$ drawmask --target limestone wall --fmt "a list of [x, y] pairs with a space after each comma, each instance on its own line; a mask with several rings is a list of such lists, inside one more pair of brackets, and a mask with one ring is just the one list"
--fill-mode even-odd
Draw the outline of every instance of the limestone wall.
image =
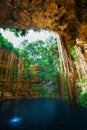
[[[17, 55], [13, 52], [9, 52], [4, 49], [0, 49], [0, 99], [18, 98], [34, 97], [38, 97], [39, 96], [39, 92], [35, 92], [32, 90], [32, 86], [38, 86], [40, 82], [40, 80], [38, 76], [34, 76], [34, 79], [32, 76], [31, 78], [29, 77], [26, 81], [24, 78], [24, 62], [23, 57], [20, 57], [19, 59], [18, 55]], [[29, 70], [26, 72], [29, 73], [29, 72], [36, 73], [38, 70], [38, 66], [36, 65], [31, 65]]]

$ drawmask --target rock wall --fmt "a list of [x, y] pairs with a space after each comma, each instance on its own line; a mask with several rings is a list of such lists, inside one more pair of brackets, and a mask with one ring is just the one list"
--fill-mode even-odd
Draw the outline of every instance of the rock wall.
[[65, 42], [64, 43], [68, 53], [70, 50], [69, 46], [73, 46], [77, 44], [76, 40], [77, 41], [81, 43], [81, 45], [80, 47], [85, 51], [84, 56], [87, 58], [87, 17], [87, 0], [66, 0], [68, 1], [62, 0], [0, 0], [0, 27], [4, 28], [8, 28], [9, 27], [21, 29], [31, 29], [29, 28], [38, 29], [46, 29], [51, 30], [56, 32], [62, 37]]
[[[40, 78], [39, 80], [38, 76], [35, 76], [31, 78], [29, 77], [26, 81], [23, 76], [24, 76], [24, 62], [23, 57], [20, 57], [13, 52], [9, 52], [4, 49], [0, 49], [0, 99], [18, 98], [37, 97], [39, 96], [39, 92], [34, 92], [32, 88], [32, 86], [39, 86], [40, 82]], [[38, 70], [38, 66], [36, 65], [31, 65], [29, 71], [27, 72], [28, 74], [31, 70], [32, 73], [36, 73]]]
[[[62, 40], [63, 43], [68, 55], [70, 55], [70, 47], [72, 47], [75, 45], [79, 46], [78, 45], [78, 43], [80, 43], [79, 45], [81, 49], [80, 49], [82, 54], [85, 58], [86, 64], [87, 62], [87, 0], [66, 0], [68, 1], [62, 0], [0, 0], [0, 27], [5, 28], [9, 27], [21, 29], [28, 29], [32, 28], [37, 29], [46, 29], [51, 30], [57, 32]], [[74, 92], [75, 91], [72, 91], [72, 95]], [[80, 59], [81, 58], [80, 56], [82, 55], [79, 55]], [[86, 72], [87, 74], [87, 71]]]
[[11, 85], [11, 83], [13, 80], [14, 77], [14, 80], [17, 80], [17, 77], [15, 73], [17, 73], [18, 65], [19, 61], [18, 63], [18, 57], [15, 53], [11, 52], [11, 53], [7, 51], [4, 49], [0, 49], [0, 79], [3, 83], [1, 84], [5, 86], [3, 87], [7, 86], [7, 87]]
[[82, 41], [86, 42], [87, 40], [87, 0], [66, 0], [68, 1], [62, 0], [0, 0], [0, 27], [5, 28], [10, 27], [22, 29], [27, 29], [31, 28], [38, 29], [45, 29], [52, 30], [63, 36], [67, 42], [68, 45], [72, 45], [76, 44], [76, 38], [77, 38]]

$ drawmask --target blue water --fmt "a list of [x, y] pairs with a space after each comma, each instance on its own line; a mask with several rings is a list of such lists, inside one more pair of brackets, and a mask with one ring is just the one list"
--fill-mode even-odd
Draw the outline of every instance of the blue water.
[[87, 130], [87, 110], [85, 109], [81, 109], [76, 112], [70, 113], [69, 108], [69, 104], [60, 100], [54, 99], [20, 99], [18, 100], [1, 101], [0, 104], [0, 130], [37, 130]]

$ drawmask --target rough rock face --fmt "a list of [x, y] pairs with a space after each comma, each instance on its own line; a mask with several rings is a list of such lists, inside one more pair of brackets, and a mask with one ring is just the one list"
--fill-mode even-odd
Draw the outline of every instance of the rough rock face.
[[[40, 93], [38, 90], [37, 92], [32, 89], [32, 85], [34, 87], [36, 87], [40, 85], [40, 78], [36, 75], [30, 78], [30, 76], [27, 80], [23, 79], [24, 71], [24, 64], [23, 57], [20, 58], [20, 62], [18, 59], [19, 59], [18, 55], [13, 52], [8, 52], [7, 50], [3, 49], [0, 48], [0, 100], [6, 99], [21, 98], [25, 98], [29, 97], [27, 98], [34, 97], [32, 98], [39, 97]], [[39, 68], [37, 64], [29, 66], [31, 67], [29, 71], [34, 74], [38, 72], [39, 72]], [[28, 71], [27, 73], [29, 73]]]
[[[85, 57], [86, 65], [87, 63], [87, 0], [0, 0], [0, 27], [5, 28], [9, 27], [21, 29], [28, 29], [32, 28], [37, 29], [46, 29], [54, 31], [58, 33], [59, 34], [64, 47], [68, 53], [70, 50], [70, 46], [76, 45], [80, 47], [81, 53], [85, 54], [83, 55], [82, 56]], [[72, 105], [70, 106], [76, 106], [77, 104], [75, 103], [73, 103], [77, 101], [74, 92], [75, 92], [73, 88], [71, 95], [71, 103]], [[83, 60], [81, 59], [81, 64], [83, 68]], [[9, 98], [11, 96], [8, 92], [7, 94]], [[87, 73], [87, 71], [85, 68], [85, 73]], [[81, 55], [79, 55], [80, 59], [81, 57]], [[71, 87], [70, 90], [72, 89]]]
[[77, 38], [84, 43], [86, 43], [87, 39], [87, 17], [87, 0], [66, 0], [68, 1], [62, 0], [0, 0], [0, 27], [5, 28], [10, 27], [22, 29], [28, 29], [32, 28], [37, 29], [45, 29], [52, 30], [63, 36], [63, 37], [67, 43], [67, 45], [72, 45], [76, 44], [76, 38]]

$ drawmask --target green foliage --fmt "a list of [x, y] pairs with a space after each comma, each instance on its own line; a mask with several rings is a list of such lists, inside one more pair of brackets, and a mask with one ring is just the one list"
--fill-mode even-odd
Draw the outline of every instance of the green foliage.
[[37, 76], [38, 76], [39, 73], [37, 72], [33, 72], [29, 70], [29, 63], [25, 61], [24, 66], [23, 76], [24, 80], [27, 80], [33, 77], [33, 78]]
[[47, 91], [42, 87], [44, 86], [36, 86], [32, 87], [33, 91], [36, 92], [38, 91], [39, 93], [39, 97], [46, 97], [46, 98], [50, 96], [51, 95], [47, 92], [49, 91]]
[[43, 91], [43, 87], [41, 86], [36, 86], [32, 87], [33, 91]]
[[8, 28], [5, 30], [7, 30], [14, 33], [15, 35], [15, 36], [19, 37], [20, 36], [25, 36], [28, 32], [28, 30], [24, 30], [23, 28], [23, 30], [12, 28]]
[[[50, 37], [45, 41], [47, 42], [44, 42], [40, 40], [34, 42], [28, 43], [27, 39], [26, 41], [25, 39], [22, 43], [22, 47], [23, 49], [21, 51], [23, 56], [26, 60], [25, 61], [25, 67], [24, 66], [25, 70], [23, 71], [27, 72], [25, 76], [26, 78], [27, 79], [31, 77], [34, 78], [35, 76], [39, 76], [41, 81], [44, 81], [44, 83], [49, 83], [49, 81], [53, 81], [56, 85], [57, 81], [58, 73], [58, 66], [60, 63], [58, 58], [59, 58], [58, 50], [57, 46], [57, 42], [55, 38], [54, 37]], [[43, 96], [48, 97], [50, 95], [48, 91], [43, 87], [39, 86], [33, 88], [35, 92], [36, 91], [40, 91], [41, 95], [45, 95]], [[33, 65], [31, 64], [38, 64], [39, 68], [39, 72], [37, 73], [33, 73], [28, 71], [29, 67], [29, 65]], [[28, 60], [29, 58], [28, 64], [26, 61], [27, 59]], [[49, 86], [53, 88], [55, 86]]]
[[38, 75], [38, 73], [36, 72], [29, 72], [29, 76], [32, 77], [34, 77]]
[[[29, 43], [28, 40], [24, 40], [21, 44], [22, 45], [22, 49], [14, 48], [12, 44], [13, 43], [8, 42], [7, 38], [6, 40], [0, 33], [0, 39], [1, 43], [0, 44], [0, 48], [3, 48], [9, 51], [9, 52], [12, 51], [18, 55], [20, 60], [21, 55], [23, 57], [24, 65], [24, 69], [22, 73], [23, 73], [23, 78], [24, 80], [28, 80], [28, 79], [33, 77], [34, 78], [35, 76], [39, 76], [41, 80], [45, 82], [45, 83], [49, 83], [49, 81], [53, 81], [56, 85], [57, 81], [58, 73], [60, 61], [58, 51], [57, 44], [57, 40], [52, 36], [47, 39], [46, 42], [41, 41], [43, 40], [38, 40], [34, 42]], [[35, 92], [36, 91], [40, 91], [41, 93], [41, 95], [43, 95], [47, 97], [49, 96], [49, 92], [45, 90], [46, 89], [42, 86], [38, 86], [33, 88]], [[14, 32], [16, 36], [24, 35], [28, 32], [24, 30], [14, 29], [6, 29], [13, 32]], [[34, 73], [29, 70], [29, 66], [33, 64], [38, 64], [40, 71], [38, 73]], [[12, 70], [12, 80], [18, 77], [18, 70]], [[54, 85], [53, 88], [55, 89]]]
[[0, 34], [0, 48], [5, 49], [9, 52], [13, 52], [12, 51], [18, 55], [19, 57], [21, 55], [20, 50], [21, 49], [15, 48], [14, 48], [13, 44], [7, 40], [7, 39], [3, 37], [1, 33]]
[[[81, 92], [79, 94], [79, 104], [82, 106], [86, 106], [87, 108], [87, 88], [86, 90], [87, 84], [87, 76], [83, 76], [83, 77], [78, 78], [77, 83], [78, 84], [76, 84], [79, 89], [80, 87]], [[82, 89], [83, 87], [83, 91]]]
[[84, 93], [80, 93], [79, 98], [79, 104], [82, 106], [87, 107], [87, 89]]
[[77, 82], [76, 86], [77, 84], [77, 87], [81, 88], [82, 87], [86, 87], [87, 85], [87, 77], [85, 76], [78, 78]]
[[78, 58], [78, 56], [76, 52], [74, 47], [70, 47], [70, 56], [74, 59]]
[[13, 44], [10, 42], [8, 42], [7, 50], [9, 51], [9, 52], [13, 50]]
[[21, 55], [20, 52], [21, 51], [17, 48], [13, 48], [13, 52], [19, 56]]
[[73, 47], [69, 47], [70, 51], [70, 55], [72, 59], [72, 63], [73, 65], [76, 64], [76, 61], [78, 57], [78, 55], [75, 50], [75, 46]]
[[1, 33], [0, 34], [0, 48], [5, 49], [9, 52], [13, 51], [14, 49], [13, 44], [7, 40], [7, 39], [3, 37]]
[[65, 98], [64, 96], [65, 101], [69, 101], [69, 93], [67, 87], [65, 90]]

